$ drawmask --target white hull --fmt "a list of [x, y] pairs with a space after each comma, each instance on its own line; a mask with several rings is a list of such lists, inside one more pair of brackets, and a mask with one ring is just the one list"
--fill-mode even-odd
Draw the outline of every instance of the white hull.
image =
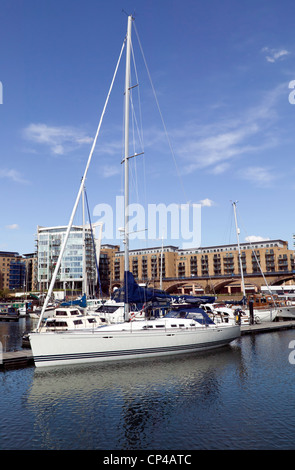
[[295, 306], [284, 306], [282, 307], [278, 307], [278, 311], [277, 316], [279, 317], [295, 319]]
[[[152, 331], [143, 327], [139, 328], [134, 322], [124, 324], [124, 330], [121, 325], [114, 325], [110, 327], [102, 327], [90, 332], [79, 330], [63, 333], [31, 333], [29, 337], [36, 367], [53, 366], [94, 362], [116, 361], [121, 360], [154, 357], [196, 352], [219, 347], [229, 343], [240, 336], [240, 326], [226, 326], [194, 327], [182, 329], [163, 328], [161, 331], [157, 330]], [[140, 321], [136, 323], [145, 323]]]
[[[256, 320], [258, 322], [269, 322], [274, 321], [278, 314], [278, 310], [276, 309], [254, 309], [254, 320]], [[246, 312], [249, 316], [250, 315], [249, 310], [246, 310]]]

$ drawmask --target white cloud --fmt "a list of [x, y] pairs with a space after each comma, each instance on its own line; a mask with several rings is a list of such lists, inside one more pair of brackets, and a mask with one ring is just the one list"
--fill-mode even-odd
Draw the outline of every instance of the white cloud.
[[28, 140], [35, 143], [48, 146], [53, 154], [58, 155], [62, 155], [82, 145], [91, 143], [94, 140], [79, 129], [65, 126], [48, 126], [47, 124], [39, 123], [36, 124], [32, 123], [23, 130], [23, 136]]
[[202, 207], [210, 207], [214, 205], [214, 201], [211, 200], [207, 198], [202, 200], [201, 201], [200, 199], [199, 204], [201, 204]]
[[250, 235], [250, 236], [245, 237], [245, 242], [253, 243], [257, 242], [270, 240], [270, 238], [266, 237], [258, 236], [254, 235]]
[[285, 84], [278, 86], [274, 89], [266, 93], [260, 103], [247, 109], [242, 109], [242, 113], [234, 117], [227, 118], [223, 115], [222, 119], [211, 124], [197, 125], [192, 122], [174, 133], [174, 138], [177, 143], [177, 154], [181, 156], [183, 160], [183, 173], [188, 174], [198, 170], [206, 170], [216, 175], [227, 172], [236, 160], [268, 149], [273, 148], [278, 145], [279, 137], [273, 132], [273, 125], [278, 116], [276, 110], [276, 106], [281, 96], [285, 91]]
[[12, 169], [0, 169], [0, 178], [3, 178], [11, 180], [14, 182], [19, 183], [26, 184], [29, 182], [24, 178], [22, 177], [20, 173], [16, 170]]
[[119, 174], [120, 172], [120, 168], [119, 166], [111, 165], [104, 165], [102, 169], [102, 174], [104, 178], [106, 178], [114, 176]]
[[19, 229], [19, 225], [17, 224], [10, 224], [12, 225], [8, 225], [4, 228], [11, 230], [17, 230]]
[[230, 164], [225, 162], [224, 162], [217, 165], [212, 169], [212, 173], [216, 175], [221, 174], [228, 170], [230, 168]]
[[287, 55], [290, 53], [285, 49], [271, 49], [267, 47], [264, 47], [261, 51], [267, 53], [266, 57], [265, 57], [268, 62], [273, 63], [275, 62], [282, 57]]
[[243, 179], [247, 180], [257, 185], [258, 186], [269, 186], [278, 176], [277, 174], [273, 174], [269, 168], [254, 166], [250, 167], [248, 167], [244, 169], [239, 172], [239, 176]]

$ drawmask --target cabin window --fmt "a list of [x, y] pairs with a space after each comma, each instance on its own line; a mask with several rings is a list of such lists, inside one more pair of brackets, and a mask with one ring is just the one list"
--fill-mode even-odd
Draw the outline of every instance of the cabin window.
[[75, 320], [73, 321], [74, 325], [78, 325], [83, 324], [82, 320]]
[[96, 319], [92, 318], [87, 320], [89, 321], [87, 322], [92, 323], [96, 323]]
[[164, 325], [156, 325], [156, 328], [163, 328], [166, 326]]
[[68, 326], [66, 321], [55, 321], [54, 324], [55, 327], [66, 327]]
[[75, 311], [71, 311], [71, 316], [74, 315], [79, 315], [79, 311], [77, 310], [73, 310]]
[[67, 316], [66, 311], [60, 310], [62, 311], [56, 310], [55, 315], [58, 316]]

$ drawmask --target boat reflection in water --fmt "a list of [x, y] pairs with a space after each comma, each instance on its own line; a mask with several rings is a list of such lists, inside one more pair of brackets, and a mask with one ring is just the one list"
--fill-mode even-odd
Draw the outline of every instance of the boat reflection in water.
[[[35, 369], [32, 386], [26, 401], [26, 407], [35, 417], [35, 426], [34, 433], [39, 441], [38, 448], [55, 449], [138, 449], [175, 448], [175, 436], [184, 435], [184, 440], [178, 440], [179, 448], [196, 448], [196, 439], [194, 431], [200, 417], [200, 405], [204, 412], [222, 400], [230, 391], [231, 381], [225, 383], [224, 376], [229, 368], [237, 370], [241, 361], [241, 352], [238, 341], [213, 352], [201, 353], [195, 356], [187, 355], [176, 357], [157, 358], [116, 363], [84, 364], [57, 368]], [[188, 433], [189, 428], [192, 432], [191, 438]]]

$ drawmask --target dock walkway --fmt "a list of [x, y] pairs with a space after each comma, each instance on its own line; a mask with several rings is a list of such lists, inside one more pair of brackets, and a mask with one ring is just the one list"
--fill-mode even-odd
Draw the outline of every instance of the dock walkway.
[[3, 370], [16, 368], [27, 367], [31, 365], [34, 365], [34, 361], [33, 356], [31, 349], [21, 349], [23, 350], [7, 352], [3, 352], [2, 357], [2, 362], [0, 359], [0, 370], [2, 369]]
[[[4, 370], [16, 368], [26, 367], [34, 365], [34, 361], [31, 349], [23, 349], [18, 351], [4, 352], [0, 358], [0, 370]], [[259, 324], [249, 325], [245, 325], [241, 326], [241, 335], [264, 333], [268, 333], [282, 330], [287, 329], [291, 329], [295, 328], [295, 320], [289, 320], [291, 321], [269, 322], [263, 322]]]
[[264, 322], [262, 322], [260, 324], [248, 325], [242, 325], [241, 328], [241, 335], [260, 333], [263, 333], [275, 331], [295, 328], [295, 320], [286, 321], [288, 320], [284, 321]]

